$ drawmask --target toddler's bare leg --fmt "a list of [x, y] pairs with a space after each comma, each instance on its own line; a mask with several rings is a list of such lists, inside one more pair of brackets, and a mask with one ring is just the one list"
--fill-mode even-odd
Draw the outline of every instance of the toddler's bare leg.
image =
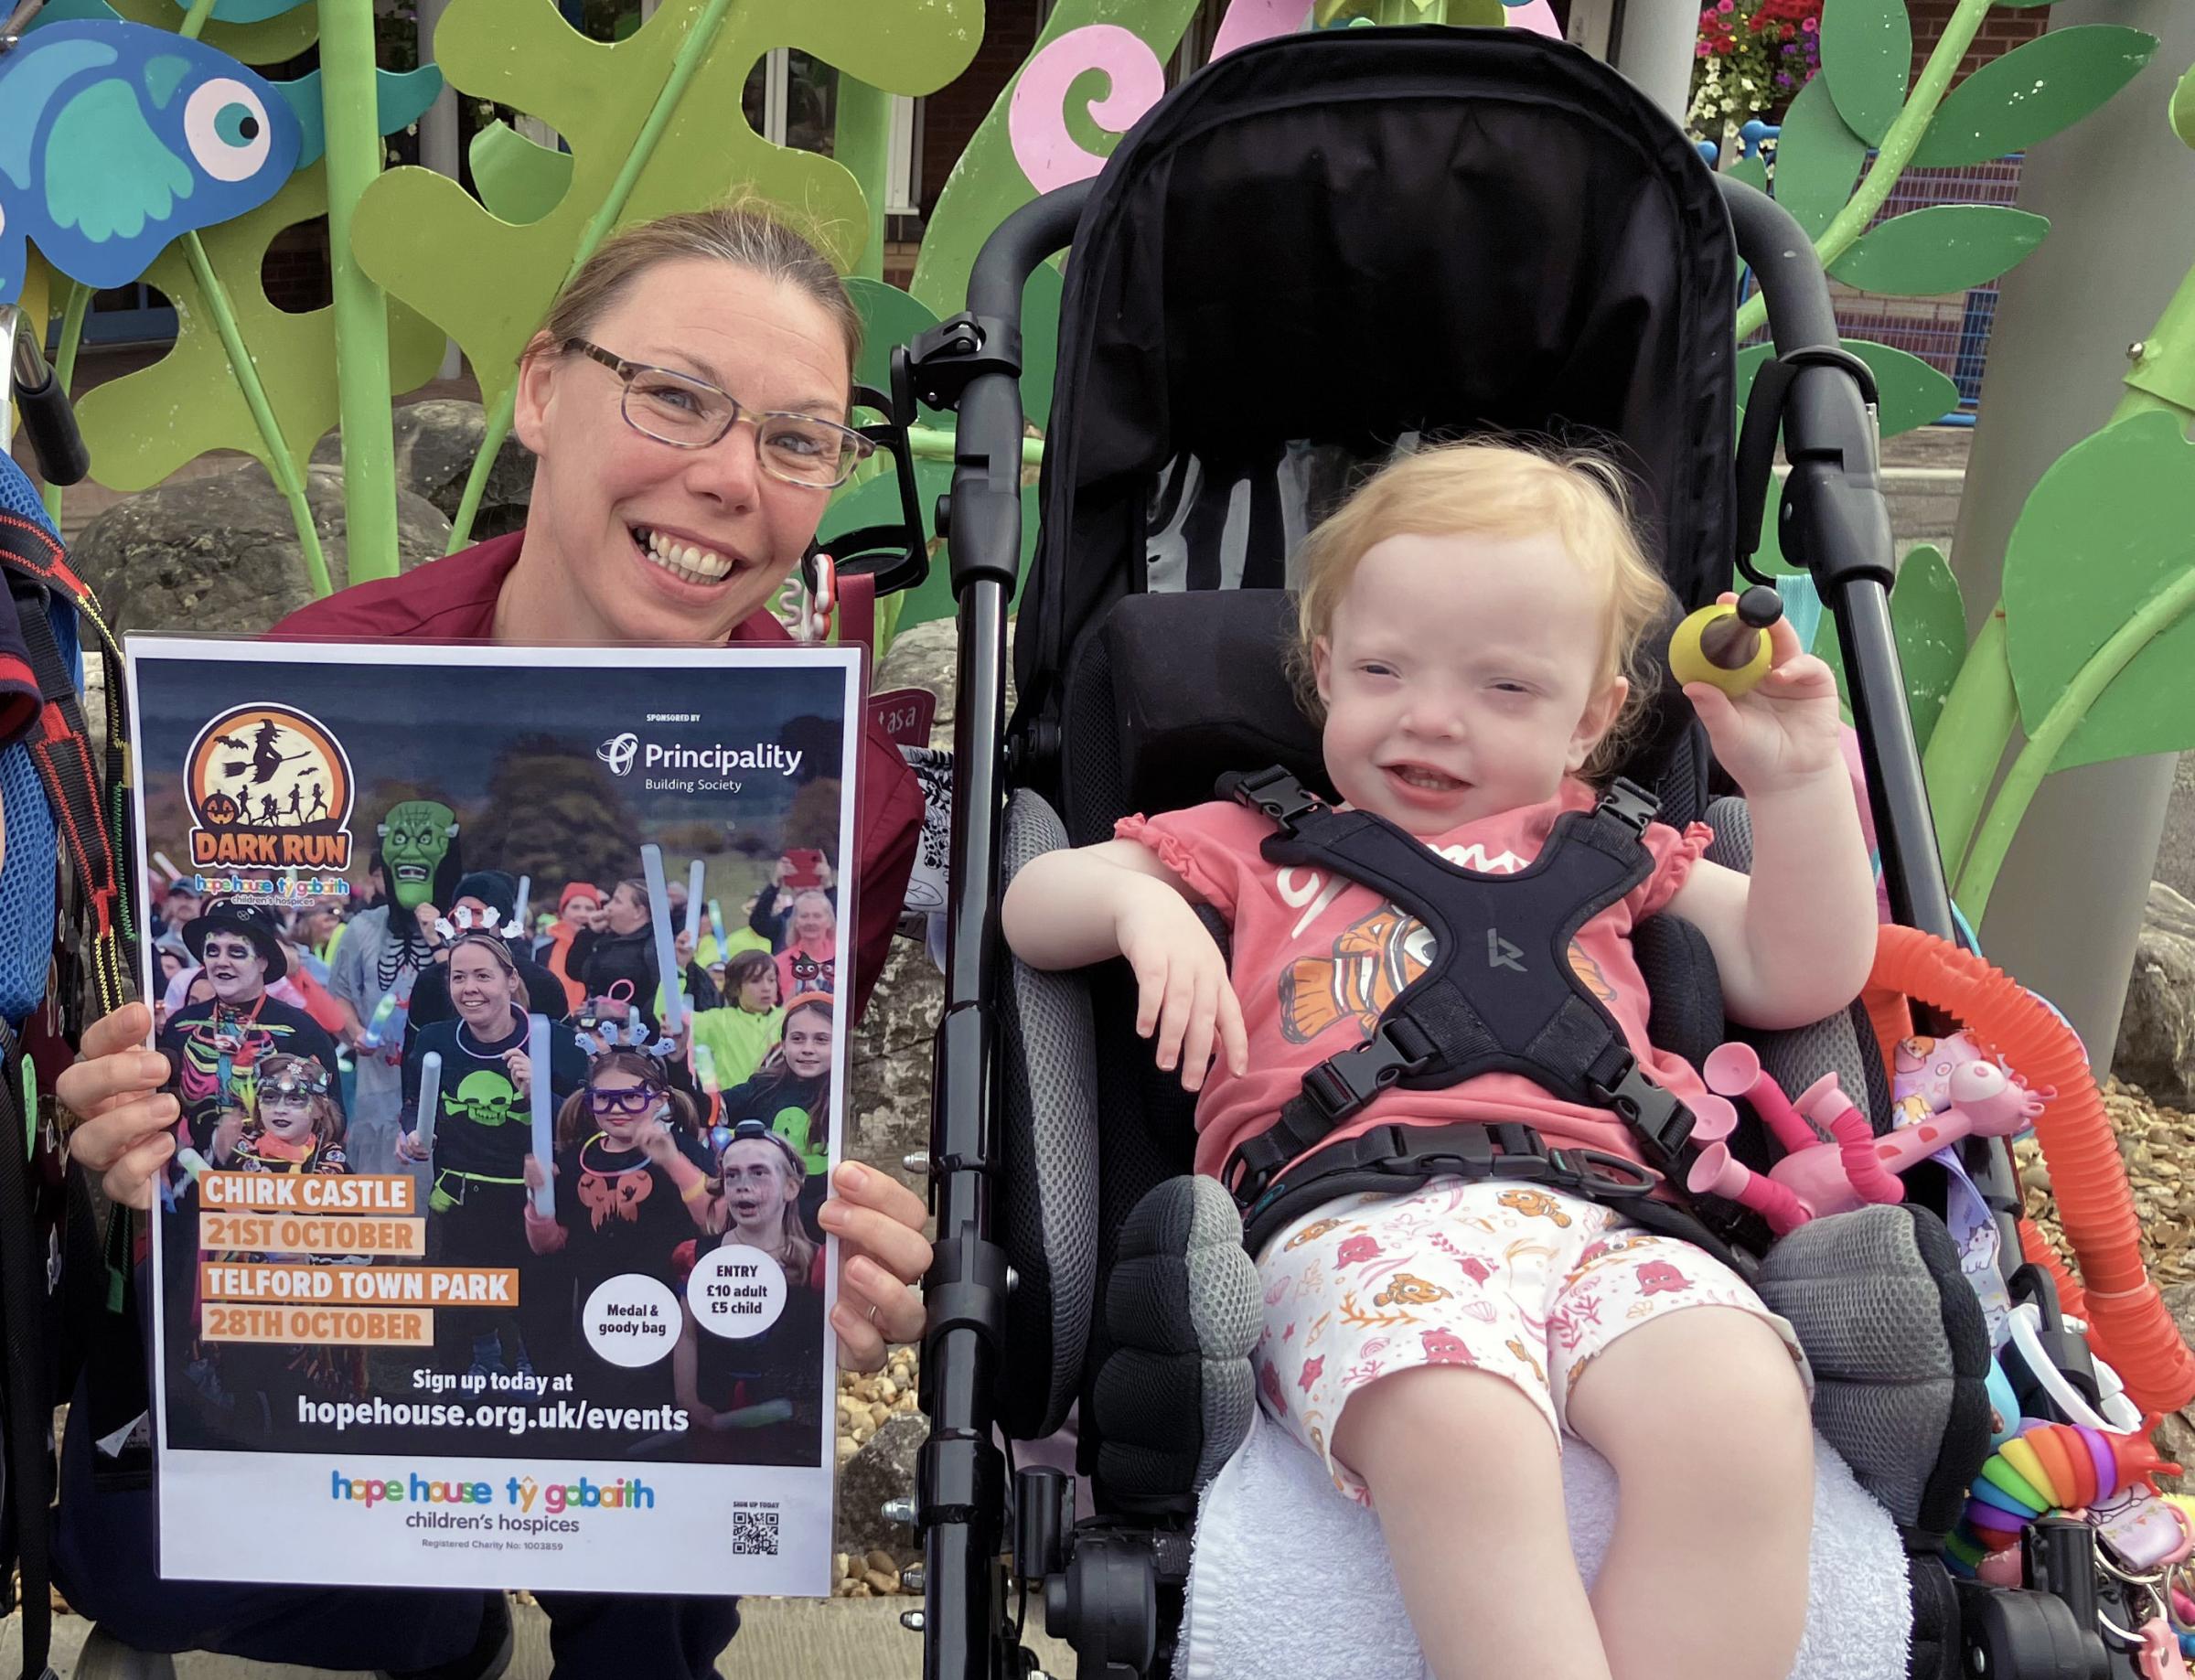
[[1804, 1624], [1814, 1482], [1810, 1416], [1799, 1375], [1772, 1328], [1734, 1307], [1698, 1307], [1652, 1321], [1613, 1342], [1580, 1373], [1566, 1404], [1568, 1426], [1608, 1458], [1622, 1478], [1618, 1526], [1591, 1599], [1615, 1680], [1785, 1680]]
[[1540, 1409], [1506, 1378], [1457, 1364], [1417, 1367], [1382, 1377], [1351, 1396], [1334, 1429], [1333, 1451], [1370, 1490], [1409, 1617], [1437, 1680], [1510, 1680], [1527, 1675], [1561, 1675], [1566, 1680], [1601, 1680], [1610, 1671], [1569, 1546], [1557, 1442]]

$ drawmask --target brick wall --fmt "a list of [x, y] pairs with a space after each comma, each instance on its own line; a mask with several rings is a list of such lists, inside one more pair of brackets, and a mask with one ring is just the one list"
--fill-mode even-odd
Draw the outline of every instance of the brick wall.
[[[1985, 19], [1954, 75], [1954, 85], [1981, 65], [2044, 33], [2049, 16], [2048, 5], [2019, 9], [1993, 8]], [[1911, 73], [1917, 79], [1953, 12], [1954, 0], [1907, 0], [1914, 47]]]
[[985, 8], [984, 38], [972, 63], [954, 82], [925, 101], [923, 113], [923, 153], [917, 198], [924, 215], [929, 214], [953, 166], [1003, 89], [1033, 49], [1038, 34], [1038, 0], [990, 0]]
[[262, 281], [270, 301], [285, 311], [303, 313], [329, 305], [332, 300], [329, 263], [328, 227], [325, 216], [284, 230], [272, 241], [262, 264]]

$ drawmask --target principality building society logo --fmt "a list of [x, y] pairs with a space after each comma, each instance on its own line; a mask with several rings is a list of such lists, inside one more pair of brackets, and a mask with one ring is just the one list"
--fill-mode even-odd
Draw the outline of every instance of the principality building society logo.
[[[791, 776], [797, 774], [804, 756], [802, 750], [766, 741], [742, 745], [720, 741], [701, 747], [642, 741], [637, 732], [626, 731], [610, 737], [595, 748], [596, 756], [617, 778], [628, 777], [635, 769], [699, 772], [704, 777], [722, 778], [741, 774], [762, 772]], [[737, 792], [742, 784], [732, 780], [665, 777], [647, 780], [648, 788], [687, 792], [725, 790]]]
[[638, 748], [637, 734], [628, 731], [621, 733], [604, 743], [597, 750], [597, 755], [610, 769], [613, 774], [622, 778], [630, 774]]
[[193, 865], [344, 871], [349, 865], [353, 776], [348, 755], [332, 732], [305, 712], [261, 702], [233, 708], [215, 718], [201, 730], [186, 760], [185, 787], [193, 819], [190, 845]]

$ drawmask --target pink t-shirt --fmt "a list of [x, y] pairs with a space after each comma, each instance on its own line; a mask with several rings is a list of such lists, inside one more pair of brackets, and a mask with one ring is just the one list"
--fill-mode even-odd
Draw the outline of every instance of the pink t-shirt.
[[[1275, 867], [1258, 851], [1276, 828], [1263, 814], [1231, 800], [1120, 820], [1116, 834], [1146, 845], [1224, 916], [1232, 928], [1231, 978], [1241, 1005], [1249, 1043], [1248, 1072], [1238, 1078], [1217, 1062], [1198, 1098], [1196, 1171], [1215, 1176], [1240, 1141], [1264, 1129], [1295, 1095], [1310, 1067], [1369, 1038], [1381, 1009], [1424, 969], [1431, 949], [1429, 929], [1368, 888], [1301, 867]], [[1647, 1039], [1648, 994], [1629, 938], [1634, 924], [1668, 904], [1713, 837], [1707, 826], [1693, 823], [1684, 833], [1654, 822], [1644, 836], [1654, 864], [1646, 881], [1582, 926], [1570, 946], [1572, 966], [1615, 1017], [1648, 1076], [1688, 1104], [1707, 1093], [1696, 1071], [1680, 1057], [1656, 1050]], [[1569, 1103], [1519, 1075], [1492, 1072], [1443, 1089], [1387, 1090], [1331, 1136], [1340, 1141], [1383, 1123], [1522, 1120], [1533, 1126], [1551, 1145], [1592, 1147], [1635, 1161], [1641, 1159], [1623, 1121], [1611, 1111]], [[1591, 808], [1597, 795], [1573, 778], [1556, 799], [1464, 824], [1427, 842], [1459, 867], [1494, 873], [1515, 873], [1532, 863], [1561, 811]]]

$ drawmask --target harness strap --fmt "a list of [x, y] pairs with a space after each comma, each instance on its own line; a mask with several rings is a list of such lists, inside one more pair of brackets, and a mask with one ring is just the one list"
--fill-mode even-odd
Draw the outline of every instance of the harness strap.
[[[1384, 1007], [1368, 1039], [1312, 1068], [1271, 1127], [1237, 1147], [1221, 1173], [1240, 1207], [1254, 1204], [1279, 1173], [1388, 1088], [1442, 1088], [1485, 1072], [1514, 1071], [1580, 1105], [1611, 1108], [1625, 1120], [1652, 1167], [1665, 1173], [1676, 1163], [1694, 1125], [1689, 1110], [1642, 1073], [1615, 1019], [1574, 970], [1568, 953], [1577, 931], [1646, 878], [1653, 861], [1640, 841], [1656, 807], [1646, 792], [1622, 781], [1590, 811], [1561, 814], [1534, 863], [1510, 875], [1460, 869], [1382, 817], [1327, 808], [1283, 769], [1222, 778], [1219, 790], [1263, 811], [1280, 829], [1260, 848], [1269, 862], [1312, 867], [1369, 887], [1422, 923], [1434, 946], [1427, 966]], [[1545, 944], [1518, 944], [1508, 933]]]

